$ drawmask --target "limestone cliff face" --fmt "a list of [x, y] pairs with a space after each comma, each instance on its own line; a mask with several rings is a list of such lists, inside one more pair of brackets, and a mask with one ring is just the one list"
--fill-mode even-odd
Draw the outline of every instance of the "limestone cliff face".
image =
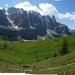
[[7, 20], [7, 16], [5, 14], [1, 9], [0, 12], [0, 25], [6, 26], [10, 25], [9, 21]]
[[[45, 16], [39, 15], [41, 14], [34, 11], [29, 11], [29, 12], [22, 10], [24, 9], [19, 9], [12, 7], [13, 8], [9, 8], [7, 11], [3, 9], [4, 10], [0, 10], [0, 34], [3, 35], [10, 37], [18, 36], [19, 36], [25, 39], [37, 39], [37, 36], [44, 36], [48, 34], [48, 33], [50, 34], [50, 31], [52, 31], [56, 33], [57, 34], [53, 34], [55, 35], [59, 34], [60, 36], [65, 34], [69, 35], [70, 34], [69, 31], [68, 27], [65, 25], [58, 22], [56, 22], [56, 20], [55, 16], [52, 16], [52, 19], [49, 15]], [[49, 30], [49, 31], [47, 34], [47, 30]], [[12, 36], [11, 35], [12, 32]], [[54, 33], [51, 34], [53, 36], [52, 34]]]

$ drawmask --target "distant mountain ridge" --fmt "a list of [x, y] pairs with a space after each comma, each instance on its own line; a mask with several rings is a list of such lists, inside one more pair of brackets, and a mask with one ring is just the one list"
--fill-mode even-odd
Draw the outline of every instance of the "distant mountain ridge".
[[10, 37], [15, 37], [19, 36], [24, 39], [32, 40], [33, 39], [37, 39], [38, 36], [44, 36], [48, 37], [48, 36], [53, 38], [54, 37], [69, 35], [70, 33], [68, 27], [64, 24], [62, 24], [58, 22], [56, 22], [56, 20], [55, 16], [52, 16], [52, 19], [49, 15], [45, 16], [40, 15], [40, 13], [34, 11], [30, 11], [28, 12], [22, 9], [20, 9], [12, 7], [7, 10], [3, 9], [4, 10], [0, 10], [0, 35], [4, 35]]
[[75, 29], [69, 29], [69, 31], [71, 34], [75, 34]]

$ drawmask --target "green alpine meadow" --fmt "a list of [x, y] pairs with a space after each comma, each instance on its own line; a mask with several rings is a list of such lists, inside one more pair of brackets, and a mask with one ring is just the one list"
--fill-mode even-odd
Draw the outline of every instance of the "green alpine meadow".
[[[67, 75], [74, 75], [75, 71], [75, 66], [74, 68], [75, 64], [75, 35], [69, 35], [71, 36], [66, 36], [66, 38], [68, 42], [68, 53], [63, 55], [62, 56], [60, 52], [61, 48], [61, 45], [64, 37], [56, 38], [52, 39], [52, 38], [44, 40], [37, 40], [25, 42], [21, 41], [23, 42], [15, 41], [9, 41], [0, 37], [0, 72], [5, 72], [3, 73], [10, 72], [8, 73], [13, 72], [20, 72], [18, 73], [22, 72], [30, 74], [52, 74], [65, 75], [69, 74]], [[37, 51], [37, 52], [38, 62], [36, 58], [36, 53], [33, 51]], [[55, 55], [56, 53], [56, 57]]]

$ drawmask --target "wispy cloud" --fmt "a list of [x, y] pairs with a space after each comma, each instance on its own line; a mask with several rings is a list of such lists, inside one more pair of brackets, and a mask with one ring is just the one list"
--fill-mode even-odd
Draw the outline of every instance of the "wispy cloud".
[[10, 5], [6, 4], [6, 8], [7, 7]]
[[67, 12], [64, 14], [59, 13], [59, 18], [62, 19], [66, 19], [73, 20], [75, 24], [75, 12], [70, 13], [68, 12]]
[[[14, 7], [22, 9], [20, 8], [22, 8], [27, 11], [32, 10], [33, 10], [40, 13], [42, 15], [48, 15], [53, 16], [53, 14], [56, 18], [63, 19], [73, 20], [75, 23], [75, 12], [70, 13], [68, 12], [64, 13], [66, 14], [60, 13], [59, 13], [57, 9], [56, 10], [56, 6], [55, 8], [52, 4], [46, 3], [40, 3], [39, 5], [39, 9], [37, 6], [33, 5], [27, 1], [26, 2], [20, 3], [15, 5]], [[58, 0], [58, 1], [59, 1], [60, 0]]]
[[52, 1], [56, 1], [59, 2], [63, 0], [54, 0]]

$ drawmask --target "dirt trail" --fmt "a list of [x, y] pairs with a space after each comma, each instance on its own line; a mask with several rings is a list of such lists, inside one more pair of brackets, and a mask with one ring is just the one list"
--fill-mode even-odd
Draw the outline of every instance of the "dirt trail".
[[15, 67], [11, 67], [7, 66], [9, 67], [3, 66], [2, 67], [12, 70], [15, 70], [24, 72], [29, 71], [33, 71], [30, 69], [24, 69]]
[[[72, 64], [69, 64], [61, 66], [51, 68], [41, 69], [37, 71], [49, 70], [57, 69], [69, 66], [75, 64], [75, 63], [70, 63]], [[31, 69], [26, 69], [28, 70], [23, 69], [13, 68], [8, 67], [8, 69], [12, 69], [22, 71], [24, 72], [29, 71], [34, 71]]]
[[62, 68], [68, 66], [75, 64], [75, 63], [70, 63], [72, 64], [69, 64], [61, 66], [51, 68], [41, 69], [37, 71], [49, 70], [57, 69]]
[[25, 70], [25, 69], [13, 68], [8, 67], [8, 69], [13, 69], [14, 70], [26, 72], [27, 71], [33, 71], [30, 69]]
[[[72, 64], [69, 64], [61, 66], [49, 68], [43, 69], [38, 70], [38, 71], [49, 70], [57, 69], [69, 66], [75, 64], [75, 63], [70, 63]], [[15, 67], [6, 67], [8, 68], [6, 69], [10, 69], [20, 71], [24, 72], [29, 71], [34, 71], [31, 69], [23, 69]], [[5, 66], [2, 67], [5, 67], [6, 68]]]

